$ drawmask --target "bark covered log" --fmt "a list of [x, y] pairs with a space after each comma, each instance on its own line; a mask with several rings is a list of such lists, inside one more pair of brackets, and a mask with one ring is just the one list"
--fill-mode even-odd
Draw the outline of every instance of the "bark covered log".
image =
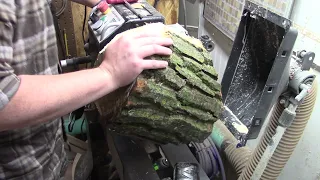
[[212, 60], [207, 52], [203, 47], [200, 41], [185, 35], [179, 34], [169, 30], [166, 34], [173, 38], [174, 44], [172, 47], [173, 53], [171, 56], [152, 56], [151, 59], [161, 59], [169, 62], [169, 67], [165, 69], [144, 71], [133, 84], [119, 89], [112, 93], [96, 101], [97, 107], [102, 117], [103, 125], [118, 133], [150, 140], [162, 143], [187, 143], [191, 141], [200, 142], [204, 140], [211, 132], [213, 123], [217, 120], [221, 112], [222, 105], [221, 100], [220, 84], [217, 81], [218, 76], [212, 65]]

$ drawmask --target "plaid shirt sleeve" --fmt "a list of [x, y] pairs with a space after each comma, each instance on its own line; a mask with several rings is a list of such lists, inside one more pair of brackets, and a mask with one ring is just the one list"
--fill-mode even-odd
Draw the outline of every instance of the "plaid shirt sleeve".
[[[10, 101], [19, 88], [20, 82], [18, 75], [28, 74], [29, 75], [51, 75], [58, 74], [57, 68], [58, 54], [55, 32], [49, 4], [47, 0], [0, 0], [0, 110], [4, 108]], [[59, 180], [66, 163], [66, 155], [64, 149], [62, 134], [62, 124], [59, 118], [54, 120], [32, 126], [0, 132], [0, 180], [4, 179], [27, 180], [41, 179], [50, 180]]]
[[12, 10], [11, 3], [6, 1], [2, 1], [0, 8], [0, 65], [0, 110], [4, 108], [8, 104], [10, 100], [19, 88], [20, 82], [19, 78], [14, 73], [14, 69], [10, 66], [13, 56], [13, 48], [12, 43], [14, 30], [15, 14], [14, 12], [9, 11]]

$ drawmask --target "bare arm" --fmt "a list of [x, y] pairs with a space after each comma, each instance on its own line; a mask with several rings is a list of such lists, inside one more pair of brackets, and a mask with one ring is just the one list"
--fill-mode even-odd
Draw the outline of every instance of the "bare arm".
[[100, 0], [70, 0], [72, 1], [86, 6], [91, 7], [91, 8], [97, 4]]
[[[21, 80], [20, 87], [9, 103], [0, 111], [0, 131], [14, 129], [45, 122], [61, 116], [91, 102], [118, 88], [126, 85], [133, 81], [144, 69], [150, 69], [163, 68], [167, 66], [167, 62], [163, 61], [148, 60], [144, 60], [144, 58], [154, 54], [166, 54], [168, 55], [172, 53], [170, 49], [165, 46], [173, 44], [171, 39], [161, 37], [161, 28], [157, 25], [149, 25], [142, 28], [128, 31], [116, 37], [113, 41], [109, 43], [104, 55], [104, 60], [98, 68], [71, 73], [58, 75], [23, 75], [19, 76]], [[153, 30], [158, 28], [160, 31]]]
[[93, 101], [116, 89], [116, 85], [112, 80], [110, 75], [99, 68], [87, 70], [77, 72], [59, 75], [19, 75], [21, 82], [19, 89], [10, 102], [0, 113], [1, 118], [0, 131], [5, 130], [24, 127], [26, 126], [48, 121], [58, 117]]

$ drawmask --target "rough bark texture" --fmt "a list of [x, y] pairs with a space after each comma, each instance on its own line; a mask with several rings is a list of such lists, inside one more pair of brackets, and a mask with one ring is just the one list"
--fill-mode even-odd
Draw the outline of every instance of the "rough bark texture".
[[114, 131], [121, 134], [142, 138], [162, 143], [187, 143], [191, 141], [199, 142], [204, 140], [211, 132], [213, 123], [216, 121], [220, 114], [222, 105], [221, 100], [220, 85], [217, 81], [217, 74], [212, 65], [212, 61], [208, 53], [203, 48], [201, 44], [198, 40], [185, 35], [179, 35], [173, 32], [167, 32], [174, 39], [174, 45], [171, 47], [174, 53], [170, 57], [160, 56], [154, 56], [150, 58], [165, 60], [169, 62], [169, 67], [161, 70], [151, 70], [145, 71], [138, 77], [136, 82], [129, 86], [120, 89], [102, 98], [96, 102], [99, 111], [102, 116], [104, 125]]

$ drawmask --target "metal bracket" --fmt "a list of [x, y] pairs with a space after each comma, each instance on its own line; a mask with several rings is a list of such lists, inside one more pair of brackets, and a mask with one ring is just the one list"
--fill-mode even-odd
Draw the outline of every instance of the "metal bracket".
[[[290, 90], [298, 97], [296, 97], [299, 102], [302, 98], [302, 94], [301, 93], [303, 93], [306, 94], [307, 92], [311, 87], [312, 86], [308, 87], [304, 86], [306, 85], [312, 85], [313, 82], [315, 78], [315, 75], [308, 71], [301, 71], [297, 70], [294, 74], [292, 79], [290, 79], [289, 84]], [[300, 96], [297, 96], [298, 95]]]
[[315, 58], [315, 53], [313, 52], [308, 52], [304, 50], [299, 52], [298, 53], [298, 57], [301, 58], [302, 62], [302, 70], [310, 70], [310, 69], [312, 66], [313, 62]]

